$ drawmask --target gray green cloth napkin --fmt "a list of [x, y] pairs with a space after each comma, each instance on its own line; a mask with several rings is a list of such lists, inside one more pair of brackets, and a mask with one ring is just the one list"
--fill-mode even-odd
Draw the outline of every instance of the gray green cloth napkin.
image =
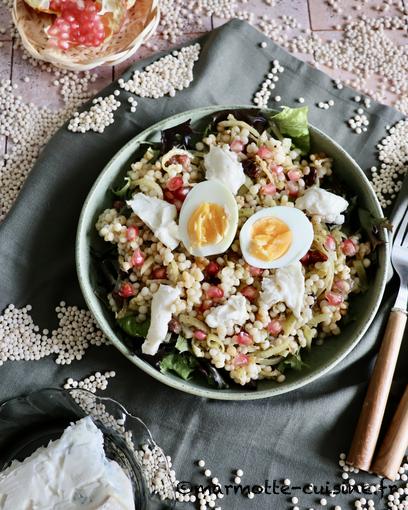
[[[173, 98], [139, 99], [136, 113], [130, 113], [125, 92], [121, 94], [122, 106], [115, 116], [115, 123], [102, 133], [73, 134], [63, 127], [47, 145], [30, 175], [15, 205], [0, 228], [0, 311], [12, 302], [19, 307], [29, 303], [33, 306], [32, 316], [41, 327], [51, 329], [56, 325], [55, 306], [63, 299], [69, 304], [84, 305], [76, 277], [74, 255], [76, 227], [83, 202], [92, 184], [109, 159], [130, 139], [143, 129], [172, 114], [204, 105], [222, 104], [250, 104], [254, 94], [268, 72], [273, 59], [278, 59], [285, 68], [274, 91], [283, 98], [280, 104], [271, 101], [270, 106], [296, 105], [296, 99], [302, 96], [310, 107], [310, 121], [338, 141], [366, 170], [376, 163], [375, 145], [386, 134], [385, 126], [400, 119], [401, 115], [391, 108], [374, 103], [368, 111], [370, 124], [366, 133], [359, 135], [353, 133], [345, 123], [355, 112], [354, 92], [349, 88], [336, 89], [328, 76], [293, 57], [246, 23], [235, 20], [201, 38], [202, 51], [194, 70], [194, 82]], [[302, 389], [269, 399], [242, 403], [208, 401], [170, 389], [144, 374], [112, 347], [91, 348], [84, 359], [69, 366], [58, 366], [50, 359], [33, 362], [8, 362], [0, 368], [0, 401], [46, 386], [60, 386], [67, 377], [81, 378], [97, 370], [116, 370], [117, 374], [106, 393], [123, 403], [128, 409], [145, 420], [158, 442], [173, 458], [180, 480], [204, 481], [193, 461], [202, 457], [220, 482], [229, 482], [232, 468], [242, 468], [245, 474], [242, 482], [251, 484], [288, 478], [297, 486], [311, 481], [317, 485], [339, 482], [338, 453], [348, 449], [389, 308], [397, 287], [394, 282], [388, 286], [381, 311], [365, 336], [353, 352], [327, 375]], [[239, 496], [229, 496], [220, 501], [223, 509], [283, 509], [289, 507], [287, 495], [262, 495], [252, 500]], [[401, 353], [392, 394], [396, 399], [408, 377], [407, 340]], [[316, 507], [316, 498], [296, 494], [304, 507]], [[333, 99], [336, 104], [328, 111], [317, 108], [315, 102]], [[134, 65], [124, 75], [125, 79], [158, 57]], [[332, 503], [341, 504], [346, 500], [339, 495]], [[116, 87], [114, 83], [101, 93], [108, 94]], [[259, 45], [266, 39], [267, 49], [261, 49]]]

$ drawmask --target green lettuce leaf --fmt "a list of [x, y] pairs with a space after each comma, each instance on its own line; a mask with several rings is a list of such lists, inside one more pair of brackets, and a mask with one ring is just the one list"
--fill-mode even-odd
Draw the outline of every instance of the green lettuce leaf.
[[142, 323], [137, 323], [135, 315], [128, 315], [124, 317], [117, 319], [118, 324], [124, 332], [133, 337], [139, 337], [146, 338], [147, 334], [150, 324], [150, 320], [147, 320]]
[[127, 196], [130, 186], [130, 179], [129, 177], [125, 177], [124, 179], [125, 183], [121, 188], [114, 190], [116, 189], [111, 189], [112, 192], [115, 196], [120, 197], [122, 198]]
[[165, 373], [171, 371], [175, 373], [185, 380], [189, 379], [196, 368], [198, 363], [194, 356], [189, 353], [168, 353], [160, 362], [160, 372]]
[[291, 138], [294, 145], [300, 149], [304, 153], [308, 153], [310, 149], [310, 137], [308, 125], [308, 106], [297, 108], [291, 108], [284, 106], [281, 112], [272, 116], [271, 119], [279, 131], [281, 135]]
[[359, 220], [362, 228], [367, 235], [371, 243], [373, 250], [375, 250], [377, 246], [384, 244], [384, 238], [382, 234], [382, 229], [387, 229], [390, 233], [393, 229], [393, 226], [390, 221], [386, 218], [375, 218], [370, 212], [365, 209], [359, 208], [358, 211]]
[[279, 363], [277, 367], [278, 370], [283, 373], [286, 369], [286, 368], [290, 368], [298, 371], [307, 365], [301, 360], [301, 357], [299, 353], [297, 353], [289, 356]]
[[180, 353], [182, 353], [188, 351], [189, 351], [189, 345], [188, 340], [181, 335], [179, 335], [176, 342], [175, 347]]

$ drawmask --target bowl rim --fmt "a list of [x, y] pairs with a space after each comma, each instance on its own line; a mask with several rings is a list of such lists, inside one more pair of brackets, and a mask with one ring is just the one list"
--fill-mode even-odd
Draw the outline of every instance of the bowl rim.
[[[191, 386], [187, 381], [170, 377], [156, 369], [138, 356], [130, 352], [123, 342], [106, 330], [104, 326], [105, 320], [98, 311], [94, 309], [93, 302], [96, 298], [92, 288], [87, 283], [87, 271], [82, 262], [81, 252], [86, 249], [86, 214], [94, 193], [99, 187], [100, 181], [109, 173], [117, 158], [131, 147], [151, 134], [165, 128], [181, 117], [186, 117], [199, 114], [200, 118], [215, 112], [225, 110], [249, 109], [270, 112], [277, 111], [270, 108], [260, 108], [254, 105], [247, 105], [215, 105], [186, 110], [165, 118], [145, 129], [132, 138], [118, 151], [112, 157], [100, 173], [91, 188], [84, 202], [79, 219], [76, 237], [75, 255], [78, 280], [83, 296], [88, 307], [100, 328], [114, 346], [130, 361], [143, 371], [165, 385], [183, 392], [205, 398], [230, 401], [255, 400], [283, 394], [300, 388], [316, 380], [326, 374], [344, 359], [359, 343], [374, 319], [379, 308], [384, 293], [387, 276], [387, 260], [389, 260], [389, 248], [387, 231], [383, 228], [383, 234], [385, 242], [382, 246], [384, 263], [379, 262], [378, 269], [380, 276], [376, 301], [372, 308], [366, 321], [358, 330], [353, 341], [331, 361], [299, 380], [288, 383], [279, 387], [261, 390], [249, 390], [235, 391], [211, 388], [202, 388]], [[360, 166], [349, 153], [332, 138], [309, 122], [309, 127], [320, 136], [330, 142], [353, 166], [362, 180], [365, 187], [365, 192], [369, 194], [379, 218], [384, 218], [381, 206], [369, 181]]]

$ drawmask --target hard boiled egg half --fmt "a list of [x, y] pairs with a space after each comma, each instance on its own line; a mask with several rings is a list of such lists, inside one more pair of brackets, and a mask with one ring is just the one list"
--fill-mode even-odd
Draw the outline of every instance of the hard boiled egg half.
[[238, 222], [238, 207], [235, 198], [225, 185], [217, 181], [205, 181], [195, 185], [186, 198], [180, 211], [179, 220], [179, 236], [185, 247], [190, 254], [202, 257], [224, 253], [229, 247], [233, 241], [237, 230]]
[[251, 216], [242, 226], [240, 234], [240, 245], [243, 256], [247, 263], [252, 266], [264, 269], [284, 267], [302, 258], [310, 248], [314, 235], [312, 224], [303, 212], [295, 207], [281, 206], [262, 209]]

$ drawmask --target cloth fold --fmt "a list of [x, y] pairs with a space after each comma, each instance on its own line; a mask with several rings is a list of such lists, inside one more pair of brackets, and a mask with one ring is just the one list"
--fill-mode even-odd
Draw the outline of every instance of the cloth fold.
[[[85, 306], [76, 278], [74, 254], [76, 227], [84, 199], [97, 176], [112, 156], [130, 139], [143, 129], [164, 118], [181, 111], [211, 104], [249, 104], [275, 58], [285, 67], [274, 92], [282, 97], [281, 103], [269, 102], [275, 109], [283, 104], [295, 107], [297, 98], [303, 97], [310, 108], [309, 121], [331, 136], [351, 154], [365, 170], [376, 164], [375, 146], [386, 134], [385, 126], [400, 120], [403, 116], [391, 108], [374, 103], [368, 111], [370, 124], [366, 133], [359, 135], [353, 133], [345, 122], [355, 113], [354, 92], [345, 86], [341, 91], [334, 87], [331, 78], [290, 55], [245, 22], [235, 20], [199, 39], [202, 48], [200, 58], [195, 64], [193, 84], [172, 98], [151, 99], [139, 98], [136, 114], [129, 111], [126, 92], [121, 91], [122, 107], [115, 113], [115, 123], [102, 133], [75, 134], [63, 127], [46, 146], [26, 182], [16, 203], [0, 227], [0, 311], [12, 302], [18, 307], [31, 303], [33, 319], [42, 328], [52, 329], [56, 323], [55, 307], [62, 299], [71, 305]], [[327, 375], [315, 382], [294, 392], [265, 400], [239, 403], [208, 401], [176, 391], [157, 382], [142, 372], [111, 346], [91, 348], [82, 360], [69, 366], [57, 366], [50, 357], [36, 362], [6, 362], [1, 368], [0, 401], [46, 386], [60, 386], [67, 377], [81, 378], [94, 371], [115, 370], [117, 374], [106, 393], [122, 403], [147, 423], [158, 443], [173, 457], [179, 480], [205, 483], [193, 461], [204, 457], [208, 466], [221, 482], [230, 482], [232, 468], [243, 468], [243, 483], [257, 484], [290, 478], [293, 484], [301, 485], [311, 482], [317, 485], [342, 482], [336, 465], [340, 451], [347, 451], [365, 392], [367, 380], [381, 337], [381, 332], [396, 290], [396, 282], [392, 281], [387, 288], [381, 311], [365, 336], [353, 352]], [[253, 501], [239, 495], [226, 496], [222, 501], [223, 509], [282, 509], [287, 507], [288, 495], [257, 495]], [[396, 399], [407, 380], [407, 341], [404, 341], [391, 397]], [[141, 69], [161, 55], [138, 63], [124, 73], [123, 79], [129, 78], [134, 69]], [[293, 493], [310, 508], [319, 497]], [[315, 103], [332, 99], [336, 104], [327, 111], [316, 108]], [[332, 504], [341, 504], [351, 497], [337, 496]], [[113, 84], [97, 95], [110, 94], [117, 86]], [[265, 50], [258, 47], [261, 41], [268, 41]]]

